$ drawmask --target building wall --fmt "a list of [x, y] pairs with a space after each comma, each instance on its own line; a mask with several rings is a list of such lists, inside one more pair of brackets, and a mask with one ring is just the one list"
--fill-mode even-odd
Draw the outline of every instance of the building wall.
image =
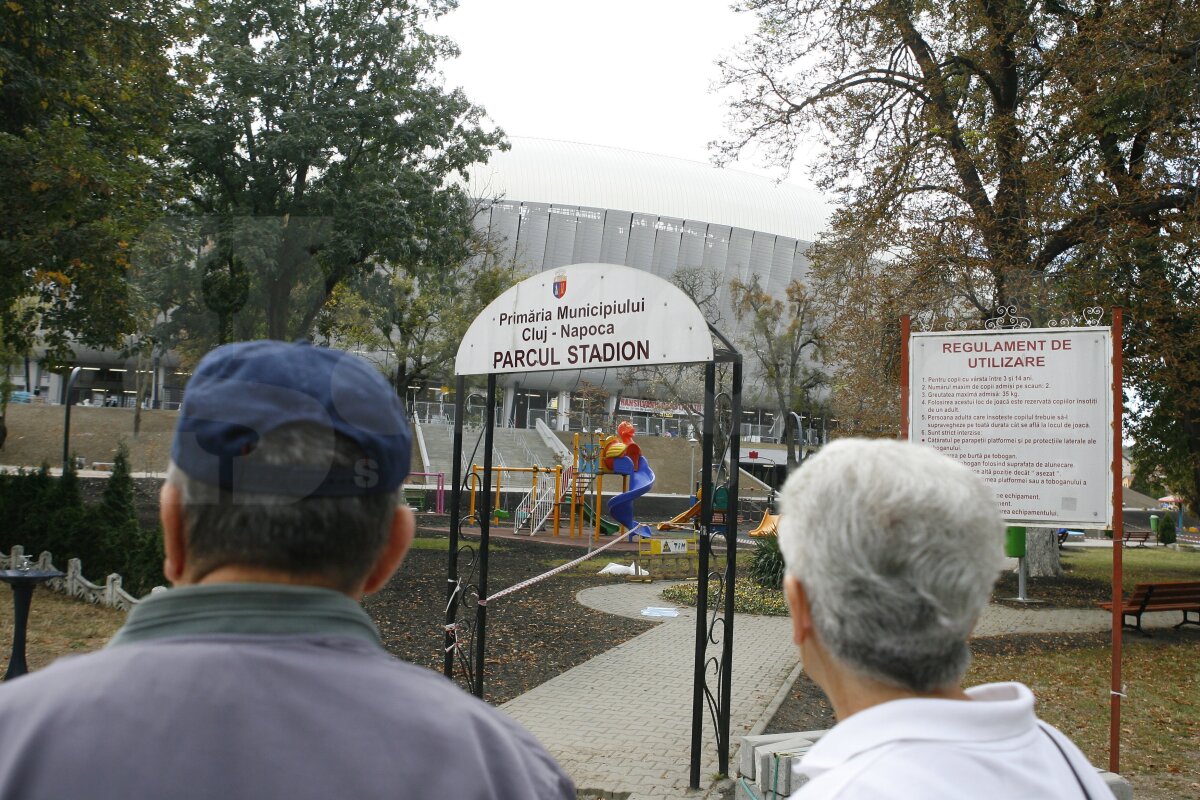
[[598, 262], [619, 264], [645, 270], [669, 281], [678, 269], [697, 268], [714, 271], [719, 277], [720, 329], [727, 335], [738, 333], [729, 294], [729, 284], [735, 279], [746, 281], [756, 274], [766, 292], [781, 298], [792, 280], [807, 282], [809, 263], [806, 253], [810, 243], [789, 237], [710, 222], [610, 209], [515, 200], [485, 202], [474, 222], [505, 262], [510, 259], [534, 273], [576, 263]]

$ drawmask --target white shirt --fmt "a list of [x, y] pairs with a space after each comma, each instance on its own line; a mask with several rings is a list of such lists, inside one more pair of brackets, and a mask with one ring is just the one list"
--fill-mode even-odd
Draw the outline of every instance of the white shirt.
[[842, 721], [815, 743], [794, 770], [810, 780], [791, 796], [791, 800], [891, 800], [1013, 800], [1084, 800], [1081, 779], [1091, 800], [1111, 800], [1113, 794], [1079, 750], [1061, 733], [1036, 719], [1033, 693], [1021, 683], [996, 683], [966, 690], [971, 701], [915, 698], [891, 701], [863, 710]]

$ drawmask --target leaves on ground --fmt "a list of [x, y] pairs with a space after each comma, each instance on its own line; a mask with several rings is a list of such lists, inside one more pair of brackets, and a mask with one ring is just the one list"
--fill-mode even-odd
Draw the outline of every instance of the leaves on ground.
[[[484, 698], [494, 704], [503, 703], [641, 633], [655, 623], [610, 615], [580, 606], [574, 596], [582, 589], [611, 582], [606, 577], [570, 570], [489, 603], [486, 616]], [[366, 599], [365, 606], [380, 630], [386, 648], [395, 655], [413, 663], [440, 671], [443, 663], [443, 627], [445, 623], [448, 557], [444, 549], [412, 549], [399, 572], [382, 592]], [[547, 571], [546, 561], [581, 555], [582, 549], [522, 541], [506, 541], [502, 548], [489, 548], [488, 595]]]

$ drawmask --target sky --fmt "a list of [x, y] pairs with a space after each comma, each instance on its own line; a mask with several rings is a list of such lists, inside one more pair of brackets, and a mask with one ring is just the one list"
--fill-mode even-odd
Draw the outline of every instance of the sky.
[[[712, 158], [707, 143], [724, 135], [725, 108], [722, 97], [711, 90], [720, 75], [715, 60], [736, 48], [755, 28], [753, 15], [731, 11], [728, 0], [460, 0], [459, 8], [439, 20], [432, 29], [453, 38], [463, 55], [442, 67], [449, 86], [461, 86], [473, 102], [486, 108], [489, 117], [510, 136], [540, 137], [616, 147], [705, 162]], [[751, 159], [738, 162], [734, 169], [781, 177]], [[812, 189], [799, 166], [785, 180]]]

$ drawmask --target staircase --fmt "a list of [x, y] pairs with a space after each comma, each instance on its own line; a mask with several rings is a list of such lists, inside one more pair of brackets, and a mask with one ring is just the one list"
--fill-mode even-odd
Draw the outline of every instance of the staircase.
[[[493, 436], [493, 466], [527, 467], [535, 465], [542, 467], [553, 467], [559, 462], [556, 456], [534, 429], [495, 428]], [[433, 423], [422, 423], [422, 429], [429, 461], [427, 472], [445, 472], [448, 481], [452, 473], [453, 457], [453, 426], [449, 424]], [[473, 453], [474, 463], [482, 466], [484, 460], [482, 432], [481, 428], [466, 428], [463, 432], [462, 470], [465, 476], [470, 468]]]

